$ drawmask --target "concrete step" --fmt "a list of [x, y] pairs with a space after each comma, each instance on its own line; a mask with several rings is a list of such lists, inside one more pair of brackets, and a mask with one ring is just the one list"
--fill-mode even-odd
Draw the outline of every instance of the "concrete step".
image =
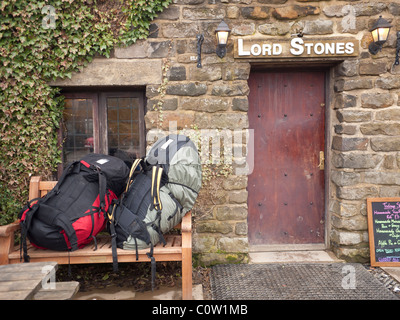
[[256, 252], [249, 252], [250, 259], [250, 263], [258, 264], [263, 263], [324, 263], [345, 262], [335, 257], [335, 256], [332, 252], [325, 250], [307, 250], [301, 251], [298, 250], [294, 251], [278, 251]]

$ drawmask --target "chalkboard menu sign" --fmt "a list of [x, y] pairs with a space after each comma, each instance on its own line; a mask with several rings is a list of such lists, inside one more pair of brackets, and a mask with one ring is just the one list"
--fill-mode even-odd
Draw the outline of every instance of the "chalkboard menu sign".
[[368, 198], [367, 201], [368, 222], [371, 266], [400, 266], [400, 197], [394, 198]]

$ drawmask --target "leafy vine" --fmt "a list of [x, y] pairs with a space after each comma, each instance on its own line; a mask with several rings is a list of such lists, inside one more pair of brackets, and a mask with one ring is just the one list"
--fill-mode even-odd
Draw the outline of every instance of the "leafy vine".
[[109, 57], [111, 51], [115, 45], [129, 45], [148, 36], [150, 22], [165, 8], [170, 4], [172, 0], [154, 0], [150, 1], [138, 0], [99, 1], [85, 0], [3, 0], [0, 4], [0, 186], [0, 225], [14, 221], [17, 212], [27, 198], [30, 175], [40, 174], [46, 178], [51, 176], [60, 162], [60, 152], [57, 140], [57, 132], [61, 120], [63, 107], [63, 97], [59, 95], [59, 89], [49, 86], [49, 81], [59, 78], [71, 77], [72, 73], [81, 70], [98, 54]]

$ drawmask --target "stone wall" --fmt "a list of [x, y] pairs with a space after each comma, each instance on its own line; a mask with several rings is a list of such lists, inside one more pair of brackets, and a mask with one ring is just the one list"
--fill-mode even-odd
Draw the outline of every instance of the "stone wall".
[[[331, 36], [353, 38], [360, 42], [360, 56], [342, 61], [335, 61], [330, 68], [330, 83], [327, 120], [328, 134], [327, 174], [329, 178], [327, 217], [327, 243], [339, 257], [352, 260], [365, 260], [369, 256], [365, 198], [372, 196], [399, 196], [400, 192], [400, 75], [400, 67], [393, 68], [395, 53], [396, 30], [400, 30], [400, 4], [394, 1], [370, 1], [246, 0], [176, 0], [153, 22], [149, 39], [137, 43], [127, 48], [117, 48], [108, 63], [118, 64], [123, 61], [124, 68], [130, 69], [129, 76], [124, 73], [124, 84], [117, 81], [116, 85], [139, 85], [146, 87], [147, 105], [146, 124], [147, 130], [169, 129], [169, 121], [176, 121], [178, 129], [190, 128], [194, 124], [199, 129], [248, 129], [248, 102], [249, 88], [247, 82], [250, 72], [250, 61], [233, 59], [233, 41], [239, 36], [243, 38], [272, 37], [279, 39], [290, 39], [300, 33], [312, 39]], [[206, 207], [197, 209], [198, 215], [195, 220], [194, 253], [200, 253], [200, 261], [208, 264], [220, 261], [245, 261], [248, 250], [247, 225], [247, 176], [233, 174], [226, 178], [219, 179], [213, 195], [204, 201]], [[368, 31], [380, 14], [394, 25], [389, 40], [378, 55], [372, 57], [367, 49], [372, 37]], [[232, 30], [229, 40], [227, 56], [221, 59], [215, 54], [216, 45], [214, 31], [223, 18]], [[197, 68], [197, 58], [196, 38], [197, 34], [205, 34], [202, 49], [202, 68]], [[73, 75], [71, 80], [55, 83], [59, 85], [82, 85]], [[94, 77], [89, 68], [78, 77], [87, 81]], [[307, 65], [300, 59], [296, 66]], [[125, 72], [119, 68], [114, 73]], [[108, 72], [113, 73], [111, 66]]]

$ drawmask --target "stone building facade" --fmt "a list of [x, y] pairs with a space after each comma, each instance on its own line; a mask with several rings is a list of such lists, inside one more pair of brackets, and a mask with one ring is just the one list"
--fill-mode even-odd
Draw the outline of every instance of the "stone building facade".
[[[53, 83], [71, 92], [80, 88], [99, 87], [132, 89], [144, 92], [145, 123], [147, 132], [171, 129], [171, 121], [178, 130], [191, 128], [231, 132], [242, 130], [244, 137], [232, 145], [249, 153], [248, 129], [252, 129], [249, 119], [253, 103], [249, 82], [255, 72], [281, 72], [322, 70], [325, 76], [323, 109], [325, 166], [323, 173], [322, 235], [318, 245], [332, 250], [338, 257], [351, 261], [366, 261], [369, 256], [366, 198], [371, 197], [392, 197], [400, 195], [400, 66], [394, 67], [396, 39], [396, 31], [400, 29], [400, 4], [394, 0], [366, 1], [250, 0], [174, 0], [170, 6], [153, 21], [149, 38], [126, 48], [116, 48], [110, 58], [97, 58], [80, 73], [74, 74], [71, 79], [57, 81]], [[255, 247], [249, 239], [252, 231], [249, 226], [250, 176], [236, 173], [242, 162], [234, 160], [229, 176], [219, 176], [209, 199], [204, 200], [204, 208], [197, 209], [198, 215], [195, 219], [194, 252], [199, 254], [200, 261], [207, 264], [226, 261], [245, 262], [250, 249]], [[256, 46], [253, 51], [260, 56], [238, 56], [238, 40], [286, 43], [300, 36], [303, 41], [315, 41], [325, 43], [329, 40], [350, 39], [357, 47], [355, 54], [347, 56], [262, 56]], [[381, 52], [372, 56], [367, 50], [372, 38], [369, 30], [380, 15], [393, 25], [390, 35]], [[225, 58], [219, 58], [216, 53], [215, 29], [223, 19], [231, 29]], [[201, 33], [205, 37], [201, 47], [201, 68], [197, 67], [198, 37]], [[301, 245], [305, 243], [283, 241], [281, 245], [292, 244]], [[246, 53], [251, 49], [242, 48]]]

